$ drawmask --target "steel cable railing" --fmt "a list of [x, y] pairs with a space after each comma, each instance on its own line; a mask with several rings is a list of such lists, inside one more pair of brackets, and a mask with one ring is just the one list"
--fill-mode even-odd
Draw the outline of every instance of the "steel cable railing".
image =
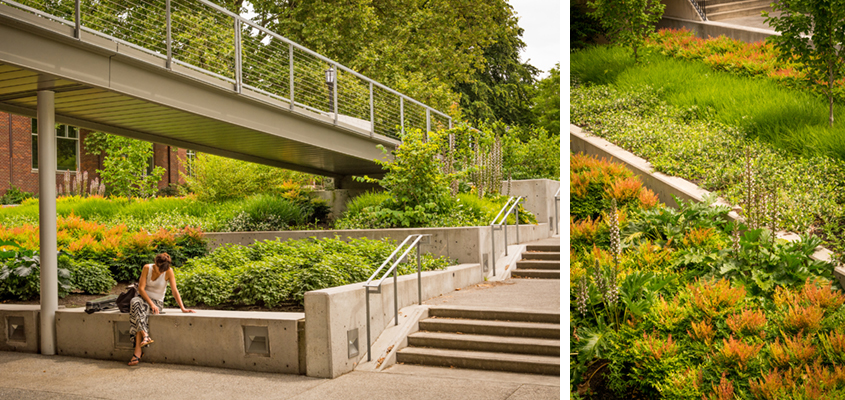
[[[370, 133], [400, 139], [403, 129], [433, 130], [451, 125], [451, 117], [295, 43], [255, 23], [206, 0], [57, 0], [46, 2], [31, 0], [0, 0], [0, 4], [4, 4], [74, 28], [74, 36], [80, 39], [83, 32], [115, 41], [164, 60], [167, 69], [176, 64], [214, 77], [234, 86], [239, 93], [246, 88], [287, 102], [292, 110], [298, 108], [330, 117], [334, 123], [345, 122]], [[334, 77], [333, 82], [327, 80], [330, 74]]]

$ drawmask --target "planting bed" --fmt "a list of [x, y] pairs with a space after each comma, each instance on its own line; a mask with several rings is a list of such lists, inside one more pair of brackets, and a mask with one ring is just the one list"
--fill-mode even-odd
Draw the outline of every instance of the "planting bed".
[[[751, 229], [728, 222], [726, 208], [686, 203], [677, 211], [644, 200], [651, 196], [623, 167], [580, 155], [571, 156], [571, 188], [570, 313], [572, 321], [571, 344], [572, 392], [586, 398], [808, 398], [838, 398], [845, 394], [845, 331], [841, 328], [845, 313], [845, 297], [831, 276], [832, 266], [809, 258], [819, 240], [808, 237], [796, 244], [774, 239], [766, 227]], [[619, 212], [609, 212], [615, 200]]]

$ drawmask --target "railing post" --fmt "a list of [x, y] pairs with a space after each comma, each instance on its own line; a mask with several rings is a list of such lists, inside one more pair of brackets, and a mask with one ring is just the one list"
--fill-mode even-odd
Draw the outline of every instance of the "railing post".
[[367, 349], [368, 361], [372, 361], [371, 352], [371, 344], [370, 321], [370, 292], [369, 287], [365, 287], [366, 297], [366, 315], [367, 337]]
[[402, 96], [400, 96], [400, 119], [401, 133], [403, 136], [405, 131], [404, 128], [404, 100]]
[[81, 39], [81, 7], [80, 0], [75, 0], [75, 24], [74, 37], [77, 39]]
[[165, 0], [166, 13], [166, 53], [167, 51], [166, 68], [168, 69], [172, 69], [172, 37], [171, 31], [172, 27], [171, 18], [171, 0]]
[[421, 255], [420, 244], [418, 241], [416, 248], [417, 263], [418, 277], [418, 295], [419, 305], [422, 305], [422, 300], [421, 277]]
[[292, 42], [289, 45], [289, 75], [290, 97], [290, 109], [294, 110], [295, 99], [294, 98], [294, 48]]
[[556, 234], [559, 234], [559, 229], [560, 225], [559, 218], [559, 209], [560, 199], [559, 195], [555, 197], [555, 230]]
[[427, 142], [428, 134], [431, 130], [430, 110], [429, 108], [426, 108], [426, 140]]
[[235, 16], [234, 21], [234, 30], [235, 52], [235, 91], [238, 93], [242, 93], [242, 66], [241, 43], [241, 22], [239, 18]]
[[519, 233], [519, 213], [518, 209], [519, 201], [518, 199], [516, 204], [515, 211], [516, 233], [516, 244], [520, 244]]
[[394, 291], [394, 302], [395, 326], [398, 326], [398, 274], [397, 269], [398, 271], [398, 265], [396, 269], [395, 267], [393, 271]]
[[507, 220], [507, 215], [505, 215], [504, 219], [503, 226], [504, 244], [505, 256], [508, 256], [508, 248], [507, 227], [508, 227]]
[[373, 83], [371, 80], [369, 83], [369, 109], [370, 113], [371, 131], [370, 130], [371, 137], [373, 136], [375, 131], [374, 124], [374, 106], [373, 95], [374, 97], [373, 88]]
[[453, 127], [452, 122], [452, 118], [450, 117], [448, 121], [448, 125], [449, 129], [452, 129]]
[[333, 67], [335, 71], [335, 78], [333, 82], [333, 101], [334, 121], [335, 126], [338, 121], [339, 110], [338, 109], [338, 83], [340, 75], [339, 70], [336, 64], [334, 64]]

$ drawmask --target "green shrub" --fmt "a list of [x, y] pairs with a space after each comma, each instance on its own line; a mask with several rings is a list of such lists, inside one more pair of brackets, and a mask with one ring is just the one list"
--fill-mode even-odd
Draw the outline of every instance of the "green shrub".
[[117, 283], [112, 277], [109, 268], [105, 265], [94, 261], [86, 260], [72, 260], [66, 256], [62, 256], [68, 258], [71, 286], [76, 290], [90, 294], [108, 294]]
[[201, 265], [191, 269], [181, 269], [176, 272], [177, 285], [180, 289], [180, 294], [184, 304], [190, 306], [201, 304], [212, 307], [215, 307], [231, 301], [233, 286], [233, 276], [225, 270], [211, 265]]
[[285, 263], [280, 258], [276, 258], [271, 261], [259, 261], [247, 266], [234, 270], [234, 285], [233, 298], [237, 304], [248, 305], [256, 305], [270, 307], [274, 307], [284, 302], [291, 300], [292, 294], [299, 286], [297, 269]]
[[229, 223], [228, 230], [233, 232], [246, 231], [270, 231], [283, 230], [290, 226], [304, 223], [305, 219], [302, 208], [288, 200], [277, 196], [271, 195], [260, 194], [247, 199], [243, 205], [241, 212], [236, 215]]
[[28, 199], [33, 197], [33, 194], [22, 190], [16, 186], [10, 185], [10, 189], [7, 189], [6, 193], [0, 196], [0, 204], [3, 205], [21, 204], [24, 201]]
[[346, 209], [345, 214], [357, 214], [362, 212], [368, 208], [373, 209], [379, 206], [387, 200], [391, 196], [387, 193], [383, 192], [368, 192], [351, 199], [346, 203]]
[[[13, 248], [9, 250], [0, 250], [0, 288], [0, 298], [5, 298], [17, 300], [30, 300], [40, 295], [40, 259], [36, 251], [21, 249], [15, 242], [0, 242], [0, 247], [7, 246]], [[66, 296], [71, 288], [70, 275], [66, 263], [60, 263], [57, 270], [58, 278], [58, 295], [61, 299]]]

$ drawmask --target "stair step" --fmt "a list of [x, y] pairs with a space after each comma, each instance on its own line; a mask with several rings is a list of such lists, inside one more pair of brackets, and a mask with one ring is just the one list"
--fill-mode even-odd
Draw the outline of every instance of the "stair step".
[[560, 261], [540, 260], [521, 260], [516, 262], [517, 269], [542, 270], [560, 270]]
[[553, 260], [560, 261], [560, 252], [523, 252], [522, 255], [523, 260]]
[[453, 367], [488, 370], [554, 375], [560, 375], [560, 358], [551, 356], [529, 355], [453, 350], [407, 347], [397, 352], [397, 362], [449, 367]]
[[560, 279], [560, 270], [545, 270], [517, 269], [511, 272], [511, 278], [524, 278], [547, 279]]
[[558, 244], [550, 245], [552, 244], [544, 244], [540, 245], [526, 245], [526, 251], [541, 252], [560, 252], [560, 245]]
[[748, 16], [759, 16], [762, 11], [771, 10], [771, 6], [767, 5], [763, 6], [757, 6], [741, 9], [722, 12], [712, 13], [706, 13], [707, 19], [713, 21], [727, 20], [729, 19], [740, 18]]
[[560, 324], [560, 312], [554, 312], [512, 310], [492, 309], [451, 307], [445, 306], [438, 306], [429, 309], [429, 316], [439, 318], [467, 319], [482, 320], [491, 320], [521, 322], [545, 323]]
[[408, 336], [408, 346], [487, 352], [543, 355], [560, 357], [560, 341], [552, 339], [530, 338], [495, 336], [420, 331]]
[[746, 0], [742, 1], [736, 1], [710, 5], [711, 4], [706, 4], [705, 10], [708, 14], [712, 13], [716, 14], [718, 13], [749, 8], [752, 7], [762, 6], [767, 7], [771, 5], [771, 0]]
[[498, 321], [463, 319], [451, 319], [429, 318], [419, 321], [419, 329], [424, 331], [439, 332], [446, 332], [484, 335], [511, 336], [555, 339], [560, 337], [560, 324], [524, 322]]

